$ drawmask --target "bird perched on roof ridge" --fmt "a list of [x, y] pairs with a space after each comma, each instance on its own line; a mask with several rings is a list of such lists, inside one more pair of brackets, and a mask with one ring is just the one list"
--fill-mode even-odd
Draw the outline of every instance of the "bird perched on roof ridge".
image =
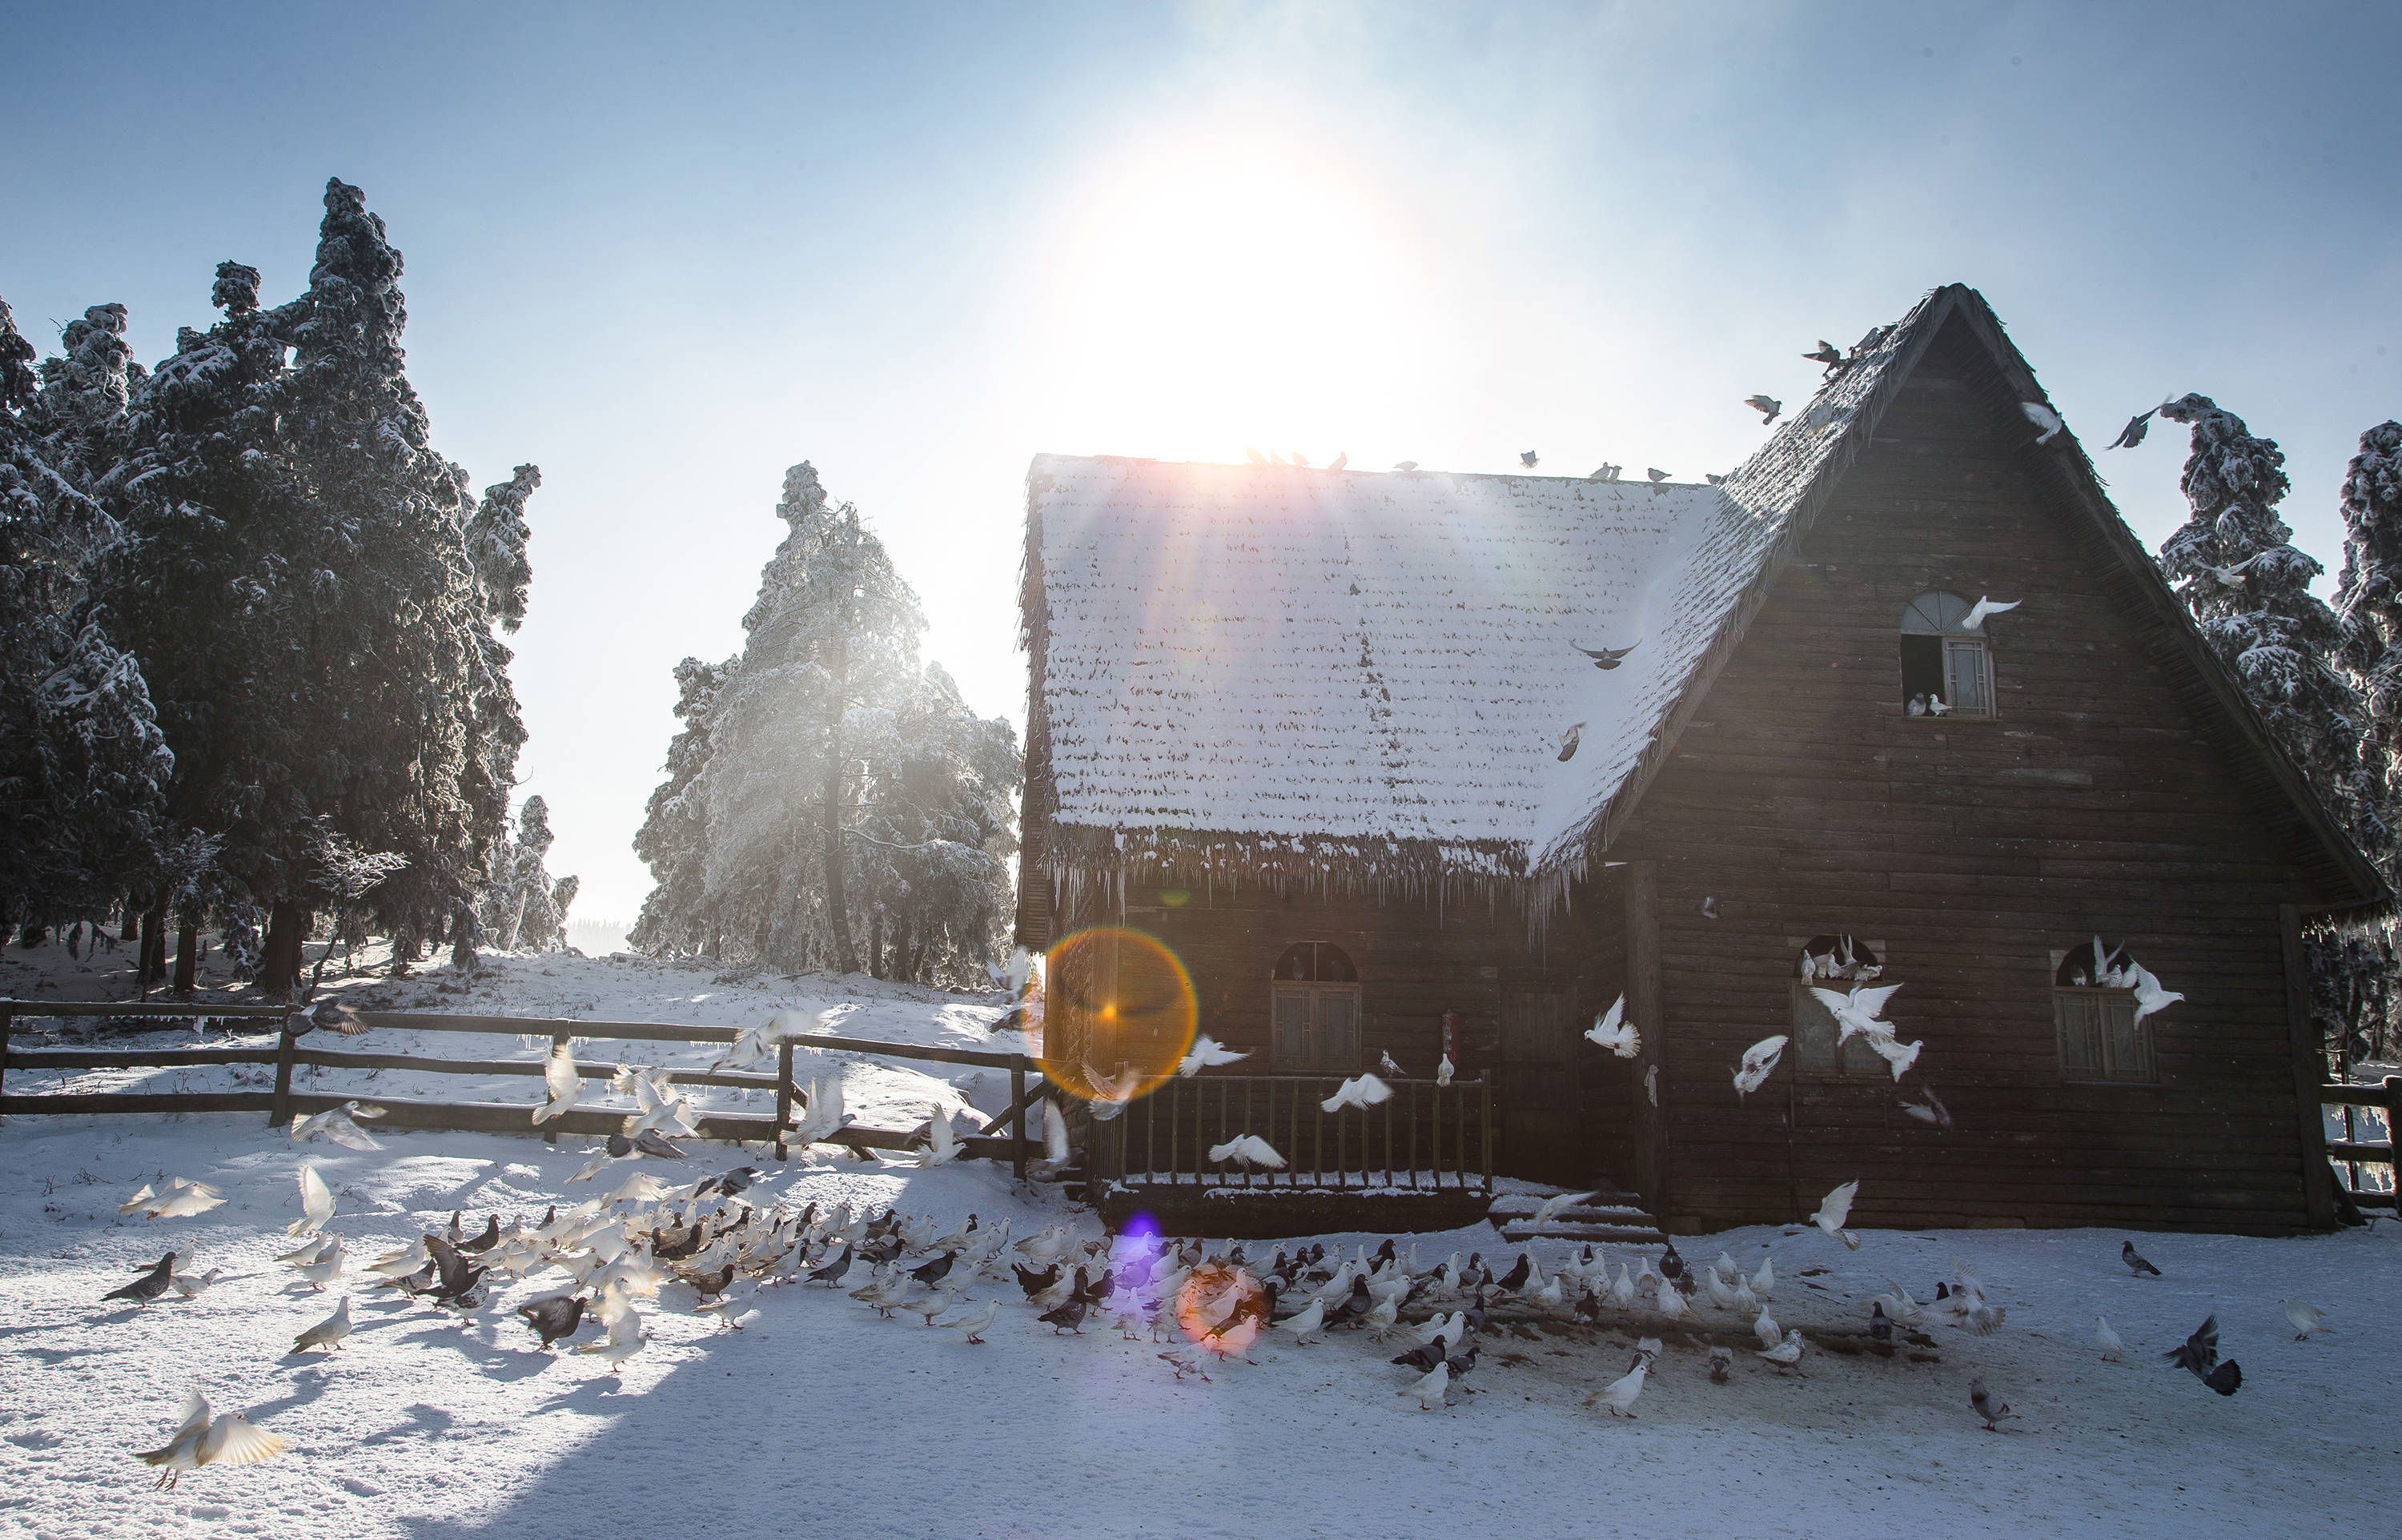
[[1340, 472], [1347, 467], [1347, 450], [1339, 452], [1335, 458], [1325, 467], [1331, 472]]
[[1312, 465], [1310, 460], [1299, 451], [1288, 451], [1288, 457], [1291, 464], [1298, 468], [1308, 468]]
[[1390, 1087], [1372, 1072], [1343, 1080], [1334, 1094], [1320, 1103], [1322, 1112], [1332, 1115], [1346, 1107], [1365, 1108], [1387, 1101], [1393, 1093]]
[[1782, 410], [1782, 403], [1763, 392], [1745, 398], [1743, 404], [1763, 413], [1763, 426], [1772, 425]]
[[1830, 342], [1821, 338], [1818, 343], [1816, 350], [1801, 355], [1806, 360], [1822, 364], [1830, 374], [1841, 367], [1845, 362], [1843, 353]]
[[1636, 1025], [1624, 1020], [1625, 997], [1622, 993], [1583, 1035], [1586, 1039], [1623, 1059], [1632, 1060], [1640, 1053], [1640, 1035]]
[[2021, 410], [2030, 423], [2042, 431], [2035, 442], [2039, 445], [2047, 443], [2064, 430], [2064, 424], [2062, 419], [2047, 406], [2033, 402], [2021, 402]]
[[292, 1447], [288, 1441], [246, 1421], [237, 1412], [213, 1417], [207, 1399], [196, 1388], [187, 1394], [179, 1416], [179, 1423], [164, 1447], [137, 1453], [136, 1457], [163, 1471], [156, 1486], [160, 1490], [174, 1490], [182, 1473], [214, 1464], [242, 1464], [258, 1463], [286, 1451]]
[[1393, 470], [1404, 473], [1412, 473], [1417, 471], [1419, 462], [1413, 461], [1403, 461], [1395, 463]]
[[1533, 469], [1539, 464], [1539, 457], [1536, 450], [1530, 449], [1520, 453], [1520, 462], [1525, 468]]
[[1647, 469], [1647, 476], [1650, 482], [1657, 484], [1664, 482], [1669, 479], [1672, 473], [1656, 467], [1650, 467]]
[[1266, 457], [1255, 448], [1247, 446], [1244, 451], [1248, 461], [1253, 464], [1263, 465], [1268, 463]]
[[1622, 648], [1610, 648], [1588, 649], [1572, 640], [1571, 646], [1593, 661], [1599, 670], [1609, 671], [1617, 668], [1624, 658], [1641, 644], [1639, 640]]
[[1722, 487], [1728, 479], [1726, 475], [1711, 473], [1705, 473], [1705, 480], [1707, 485], [1714, 487]]
[[1586, 723], [1580, 722], [1570, 725], [1562, 736], [1556, 757], [1558, 761], [1564, 763], [1572, 759], [1580, 747], [1581, 732]]

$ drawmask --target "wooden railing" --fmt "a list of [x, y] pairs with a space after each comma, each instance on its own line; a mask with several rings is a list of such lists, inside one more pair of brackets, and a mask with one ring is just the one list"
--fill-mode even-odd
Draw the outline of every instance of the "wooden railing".
[[[1338, 1078], [1205, 1075], [1170, 1079], [1111, 1120], [1092, 1124], [1093, 1176], [1125, 1187], [1173, 1186], [1491, 1191], [1496, 1128], [1490, 1085], [1480, 1079], [1439, 1086], [1430, 1080], [1395, 1079], [1391, 1098], [1373, 1107], [1325, 1113], [1321, 1105], [1342, 1083]], [[1209, 1160], [1208, 1149], [1247, 1134], [1265, 1139], [1287, 1162], [1280, 1170], [1252, 1170]]]
[[[2397, 1203], [2397, 1189], [2402, 1189], [2402, 1167], [2396, 1164], [2395, 1133], [2402, 1127], [2402, 1076], [2388, 1076], [2378, 1085], [2331, 1083], [2319, 1086], [2321, 1106], [2340, 1107], [2346, 1139], [2327, 1142], [2327, 1158], [2351, 1168], [2345, 1186], [2353, 1202], [2359, 1206], [2394, 1208], [2402, 1214], [2402, 1203]], [[2382, 1142], [2360, 1140], [2357, 1115], [2362, 1108], [2376, 1108], [2383, 1112], [2387, 1136]], [[2365, 1164], [2382, 1164], [2393, 1177], [2386, 1191], [2360, 1188], [2358, 1167]]]
[[[371, 1101], [385, 1110], [377, 1126], [600, 1135], [618, 1131], [624, 1113], [575, 1107], [536, 1126], [529, 1104], [448, 1102], [390, 1096], [366, 1089], [337, 1094], [292, 1090], [294, 1068], [543, 1077], [548, 1058], [467, 1059], [303, 1046], [292, 1027], [300, 1009], [275, 1006], [75, 1003], [0, 999], [0, 1115], [235, 1111], [266, 1111], [270, 1127], [354, 1099]], [[1033, 1062], [1025, 1054], [920, 1046], [812, 1034], [780, 1043], [776, 1073], [678, 1071], [678, 1084], [767, 1090], [777, 1093], [773, 1117], [703, 1112], [695, 1119], [699, 1138], [771, 1143], [784, 1159], [798, 1090], [794, 1068], [795, 1048], [1006, 1069], [1011, 1074], [1012, 1105], [987, 1126], [1009, 1125], [1007, 1136], [975, 1135], [959, 1140], [963, 1156], [1011, 1160], [1015, 1175], [1023, 1179], [1030, 1148], [1027, 1118], [1042, 1087], [1028, 1082]], [[272, 1021], [280, 1028], [276, 1044], [117, 1050], [79, 1047], [20, 1050], [11, 1041], [18, 1018], [54, 1018]], [[370, 1028], [549, 1038], [552, 1049], [578, 1038], [731, 1044], [740, 1034], [734, 1028], [685, 1024], [368, 1011], [358, 1015]], [[5, 1089], [7, 1071], [247, 1066], [273, 1066], [272, 1092], [62, 1093], [15, 1095]], [[865, 1148], [905, 1149], [917, 1142], [912, 1131], [866, 1128], [854, 1123], [842, 1128], [838, 1142]], [[617, 1073], [616, 1063], [576, 1062], [579, 1078], [606, 1079]]]

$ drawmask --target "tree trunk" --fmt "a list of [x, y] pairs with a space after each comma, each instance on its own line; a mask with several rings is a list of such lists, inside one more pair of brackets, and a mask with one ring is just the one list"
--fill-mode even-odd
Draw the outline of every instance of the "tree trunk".
[[194, 923], [184, 923], [176, 927], [176, 959], [173, 992], [178, 998], [190, 998], [197, 988], [198, 948], [199, 927]]
[[280, 899], [272, 904], [257, 980], [262, 995], [270, 1002], [290, 1002], [297, 993], [304, 942], [309, 925], [309, 912], [297, 902]]
[[826, 777], [823, 797], [822, 829], [828, 920], [833, 934], [837, 972], [849, 975], [860, 970], [857, 950], [849, 928], [847, 909], [845, 843], [841, 814], [841, 796], [844, 777], [838, 736]]
[[889, 976], [884, 948], [883, 910], [879, 905], [872, 912], [869, 965], [872, 975], [880, 980]]
[[464, 971], [474, 971], [477, 966], [477, 955], [476, 945], [478, 925], [472, 909], [462, 907], [453, 921], [451, 961], [454, 969]]
[[166, 905], [163, 899], [143, 912], [140, 923], [139, 961], [139, 988], [145, 997], [150, 988], [165, 978], [165, 937]]

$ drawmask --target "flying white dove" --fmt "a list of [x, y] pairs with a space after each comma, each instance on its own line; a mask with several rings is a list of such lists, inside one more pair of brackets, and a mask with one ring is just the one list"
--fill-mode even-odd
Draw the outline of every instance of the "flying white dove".
[[1211, 1147], [1208, 1153], [1211, 1161], [1220, 1163], [1234, 1162], [1245, 1168], [1282, 1169], [1287, 1163], [1284, 1158], [1261, 1136], [1246, 1134], [1222, 1144]]
[[1953, 1119], [1947, 1107], [1931, 1089], [1922, 1086], [1919, 1091], [1920, 1101], [1900, 1103], [1900, 1109], [1908, 1116], [1940, 1129], [1949, 1130], [1953, 1125]]
[[207, 1400], [196, 1389], [188, 1393], [180, 1413], [180, 1422], [167, 1444], [157, 1450], [137, 1452], [137, 1457], [163, 1471], [157, 1484], [159, 1489], [173, 1490], [183, 1472], [214, 1464], [244, 1464], [258, 1463], [286, 1451], [292, 1445], [277, 1435], [251, 1424], [237, 1412], [213, 1418]]
[[571, 1044], [561, 1043], [555, 1046], [545, 1064], [544, 1077], [547, 1099], [533, 1110], [531, 1121], [536, 1125], [563, 1113], [574, 1106], [582, 1093], [583, 1079], [576, 1072]]
[[1763, 413], [1763, 426], [1772, 424], [1783, 409], [1780, 401], [1762, 393], [1745, 398], [1744, 404]]
[[2139, 1023], [2147, 1016], [2186, 998], [2185, 994], [2166, 991], [2156, 977], [2140, 965], [2134, 965], [2133, 986], [2135, 997], [2134, 1021]]
[[842, 1082], [839, 1074], [818, 1077], [808, 1084], [802, 1116], [789, 1138], [793, 1145], [804, 1146], [831, 1138], [854, 1119], [845, 1112]]
[[1846, 1041], [1855, 1035], [1890, 1038], [1896, 1034], [1894, 1024], [1879, 1018], [1888, 999], [1904, 985], [1895, 983], [1856, 987], [1847, 994], [1815, 985], [1809, 986], [1812, 994], [1833, 1016], [1841, 1028], [1840, 1038]]
[[1363, 1109], [1387, 1100], [1392, 1094], [1391, 1088], [1373, 1073], [1364, 1073], [1342, 1082], [1333, 1095], [1320, 1102], [1322, 1112], [1332, 1115], [1347, 1107]]
[[304, 1162], [299, 1165], [297, 1182], [303, 1217], [287, 1227], [287, 1234], [295, 1237], [315, 1233], [333, 1218], [335, 1208], [334, 1196], [312, 1164]]
[[932, 1167], [947, 1163], [958, 1157], [959, 1148], [947, 1113], [937, 1105], [932, 1110], [929, 1125], [929, 1144], [927, 1149], [919, 1154], [917, 1163], [921, 1167]]
[[351, 1121], [354, 1116], [373, 1120], [386, 1115], [385, 1109], [352, 1100], [310, 1117], [295, 1116], [289, 1127], [289, 1136], [295, 1142], [304, 1142], [321, 1134], [337, 1144], [357, 1150], [376, 1150], [384, 1148]]
[[1914, 1041], [1906, 1045], [1900, 1044], [1891, 1036], [1871, 1034], [1866, 1036], [1868, 1046], [1887, 1063], [1897, 1082], [1914, 1063], [1923, 1048], [1923, 1041]]
[[1982, 630], [1984, 621], [1991, 616], [2013, 611], [2022, 604], [2022, 600], [2003, 602], [1994, 600], [1987, 597], [1981, 597], [1961, 623], [1962, 630], [1978, 633]]
[[2064, 430], [2064, 424], [2056, 413], [2042, 404], [2031, 402], [2021, 402], [2021, 410], [2029, 421], [2042, 432], [2035, 442], [2039, 445], [2047, 443]]
[[120, 1216], [127, 1216], [153, 1202], [156, 1195], [151, 1184], [145, 1183], [118, 1206], [117, 1210]]
[[1640, 1038], [1636, 1027], [1623, 1020], [1625, 998], [1622, 993], [1583, 1035], [1587, 1039], [1624, 1059], [1635, 1059], [1640, 1052]]
[[222, 1190], [211, 1185], [178, 1177], [170, 1179], [170, 1190], [165, 1198], [154, 1202], [145, 1212], [145, 1217], [161, 1218], [190, 1217], [220, 1206], [226, 1200]]
[[1249, 1056], [1248, 1052], [1232, 1051], [1219, 1044], [1207, 1034], [1195, 1038], [1191, 1051], [1178, 1064], [1177, 1074], [1189, 1078], [1203, 1068], [1215, 1067], [1238, 1062]]
[[1860, 1236], [1844, 1228], [1859, 1186], [1859, 1179], [1854, 1179], [1833, 1189], [1825, 1197], [1810, 1220], [1829, 1237], [1838, 1239], [1850, 1249], [1857, 1249], [1861, 1244]]
[[600, 1356], [614, 1367], [621, 1366], [646, 1344], [647, 1340], [642, 1333], [639, 1316], [630, 1302], [622, 1296], [612, 1293], [604, 1298], [614, 1303], [614, 1312], [605, 1304], [601, 1314], [607, 1325], [606, 1336], [600, 1341], [578, 1344], [576, 1353]]
[[1069, 1133], [1064, 1117], [1056, 1100], [1046, 1096], [1043, 1100], [1043, 1124], [1044, 1160], [1056, 1165], [1064, 1165], [1070, 1158]]
[[1746, 1095], [1760, 1089], [1777, 1066], [1788, 1039], [1787, 1036], [1777, 1034], [1752, 1045], [1745, 1053], [1741, 1066], [1733, 1076], [1733, 1085], [1739, 1095]]
[[1555, 1194], [1542, 1201], [1534, 1211], [1530, 1223], [1538, 1228], [1550, 1224], [1556, 1216], [1565, 1209], [1574, 1206], [1596, 1195], [1594, 1190]]
[[2102, 1358], [2107, 1362], [2118, 1363], [2123, 1361], [2125, 1345], [2123, 1341], [2104, 1316], [2097, 1315], [2095, 1340]]

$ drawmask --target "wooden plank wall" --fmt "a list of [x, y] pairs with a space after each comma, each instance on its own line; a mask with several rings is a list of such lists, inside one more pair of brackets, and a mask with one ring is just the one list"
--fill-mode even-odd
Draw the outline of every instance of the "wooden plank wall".
[[[1683, 1231], [1796, 1218], [1837, 1182], [1861, 1177], [1858, 1215], [1871, 1225], [2142, 1225], [2269, 1231], [2307, 1222], [2278, 907], [2311, 886], [2173, 690], [2135, 626], [2105, 600], [2092, 529], [2045, 500], [2025, 463], [2032, 433], [1998, 394], [1986, 355], [1940, 337], [1815, 526], [1610, 855], [1655, 860], [1667, 1037], [1664, 1093], [1675, 1155], [1669, 1225]], [[1768, 1093], [1738, 1102], [1730, 1077], [1746, 1045], [1788, 1027], [1793, 938], [1834, 931], [1886, 940], [1887, 980], [1906, 984], [1888, 1012], [1926, 1053], [1902, 1087], [1932, 1085], [1957, 1119], [1947, 1134], [1904, 1116], [1894, 1085], [1794, 1082], [1791, 1056]], [[2156, 1018], [2157, 1086], [2067, 1085], [2057, 1071], [2049, 957], [2099, 931], [2189, 997]], [[1901, 709], [1897, 626], [1905, 604], [1926, 588], [2025, 601], [1989, 624], [2000, 714], [1991, 721], [1908, 718]]]

